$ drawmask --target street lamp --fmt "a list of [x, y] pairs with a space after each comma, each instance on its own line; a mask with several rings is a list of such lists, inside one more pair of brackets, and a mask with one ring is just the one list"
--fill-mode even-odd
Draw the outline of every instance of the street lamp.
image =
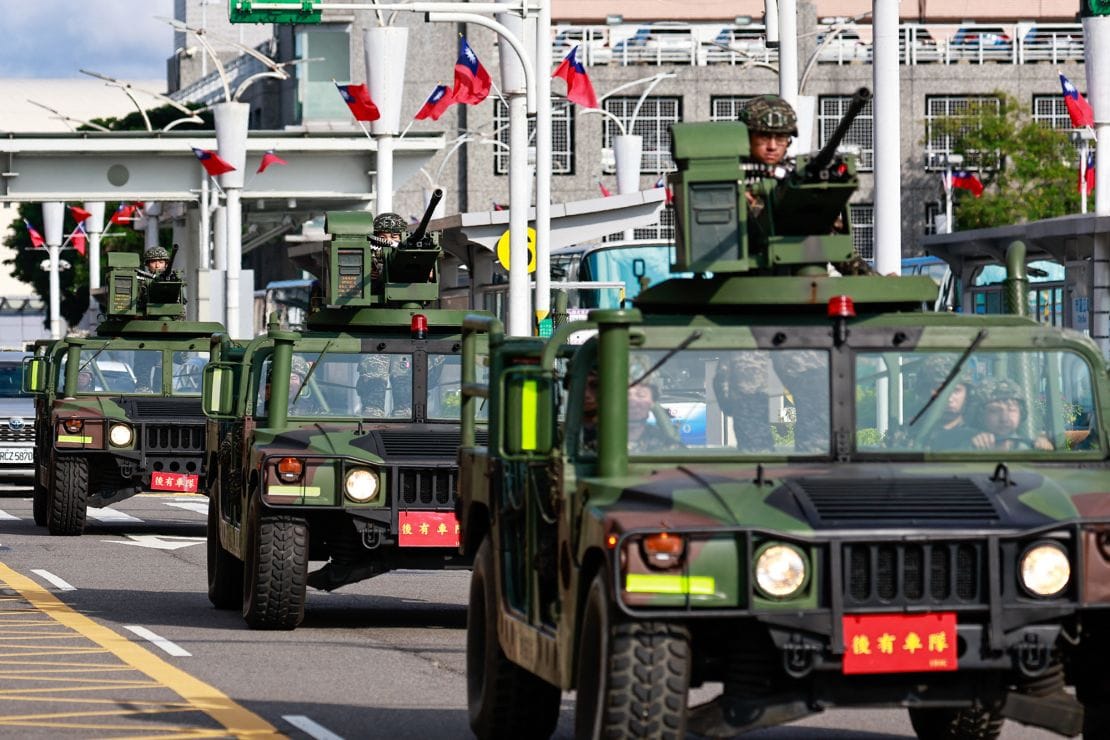
[[1096, 133], [1092, 128], [1086, 127], [1071, 132], [1072, 141], [1079, 143], [1079, 177], [1081, 200], [1081, 213], [1085, 215], [1088, 211], [1088, 198], [1086, 181], [1090, 142], [1096, 140]]
[[953, 170], [964, 162], [963, 155], [955, 153], [949, 153], [944, 156], [945, 162], [945, 171], [943, 183], [945, 194], [945, 233], [949, 234], [954, 231], [953, 203], [952, 190]]

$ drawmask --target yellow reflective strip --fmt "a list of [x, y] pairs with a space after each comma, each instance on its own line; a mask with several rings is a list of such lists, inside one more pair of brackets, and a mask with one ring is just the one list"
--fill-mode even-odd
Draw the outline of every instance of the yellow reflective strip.
[[31, 374], [29, 388], [33, 390], [37, 388], [40, 368], [41, 363], [36, 361], [29, 362]]
[[222, 374], [218, 368], [211, 373], [212, 380], [209, 398], [209, 409], [218, 413], [222, 411], [221, 396], [221, 388]]
[[266, 492], [269, 495], [319, 497], [321, 494], [321, 488], [314, 486], [304, 486], [271, 485], [267, 487]]
[[538, 382], [533, 379], [527, 379], [523, 381], [521, 392], [521, 450], [537, 450], [537, 426]]
[[688, 576], [657, 574], [627, 574], [625, 590], [631, 593], [648, 593], [710, 595], [715, 594], [715, 578], [708, 576]]
[[93, 440], [92, 436], [69, 435], [58, 435], [57, 442], [64, 443], [91, 444]]

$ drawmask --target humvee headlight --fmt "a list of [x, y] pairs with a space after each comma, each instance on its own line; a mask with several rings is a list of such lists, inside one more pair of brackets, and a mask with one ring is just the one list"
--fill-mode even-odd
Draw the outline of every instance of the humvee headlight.
[[83, 420], [74, 418], [64, 419], [63, 426], [65, 431], [71, 434], [75, 434], [82, 431], [84, 424]]
[[669, 569], [678, 566], [681, 562], [685, 549], [685, 538], [680, 535], [664, 532], [647, 535], [641, 541], [641, 546], [645, 560], [649, 566], [660, 569]]
[[114, 424], [110, 426], [109, 435], [109, 439], [112, 445], [116, 447], [124, 447], [128, 446], [132, 443], [134, 436], [132, 428], [125, 424]]
[[355, 468], [348, 472], [345, 479], [345, 494], [353, 501], [360, 503], [368, 502], [374, 499], [378, 493], [379, 483], [377, 475], [371, 470], [364, 468]]
[[758, 588], [765, 595], [772, 598], [787, 598], [798, 592], [806, 582], [806, 562], [801, 552], [793, 546], [782, 544], [774, 544], [764, 548], [757, 557], [755, 567], [755, 578]]
[[276, 466], [278, 476], [283, 482], [292, 483], [300, 480], [303, 473], [303, 464], [301, 460], [293, 457], [286, 457], [279, 460]]
[[1057, 543], [1039, 543], [1030, 548], [1022, 555], [1020, 563], [1021, 580], [1024, 587], [1032, 594], [1044, 597], [1056, 596], [1064, 590], [1070, 580], [1070, 563], [1066, 551]]

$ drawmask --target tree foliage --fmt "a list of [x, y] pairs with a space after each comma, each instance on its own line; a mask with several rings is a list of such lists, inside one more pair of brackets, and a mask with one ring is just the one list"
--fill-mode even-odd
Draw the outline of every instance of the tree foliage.
[[1021, 223], [1079, 212], [1078, 171], [1077, 154], [1066, 133], [1032, 120], [1014, 98], [998, 91], [995, 97], [972, 102], [964, 114], [931, 121], [931, 136], [950, 136], [952, 152], [964, 155], [965, 165], [980, 166], [978, 174], [986, 189], [979, 198], [965, 190], [954, 190], [955, 223], [962, 230]]

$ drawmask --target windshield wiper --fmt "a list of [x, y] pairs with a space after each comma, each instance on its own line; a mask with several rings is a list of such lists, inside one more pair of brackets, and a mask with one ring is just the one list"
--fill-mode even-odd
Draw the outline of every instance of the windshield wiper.
[[634, 387], [648, 378], [652, 373], [663, 365], [676, 354], [685, 349], [691, 344], [702, 336], [701, 331], [694, 331], [677, 346], [670, 350], [658, 361], [653, 365], [638, 378], [630, 383], [629, 388]]
[[319, 354], [316, 360], [311, 366], [295, 396], [290, 403], [291, 408], [297, 401], [307, 386], [314, 373], [315, 370], [329, 350], [335, 340], [329, 339], [322, 351]]
[[83, 364], [79, 367], [78, 372], [79, 373], [84, 370], [104, 351], [111, 345], [111, 339], [99, 349]]
[[910, 421], [908, 426], [913, 426], [920, 418], [934, 403], [959, 374], [964, 364], [970, 355], [987, 336], [986, 330], [981, 330], [963, 352], [938, 388], [932, 391], [930, 398], [916, 415]]

